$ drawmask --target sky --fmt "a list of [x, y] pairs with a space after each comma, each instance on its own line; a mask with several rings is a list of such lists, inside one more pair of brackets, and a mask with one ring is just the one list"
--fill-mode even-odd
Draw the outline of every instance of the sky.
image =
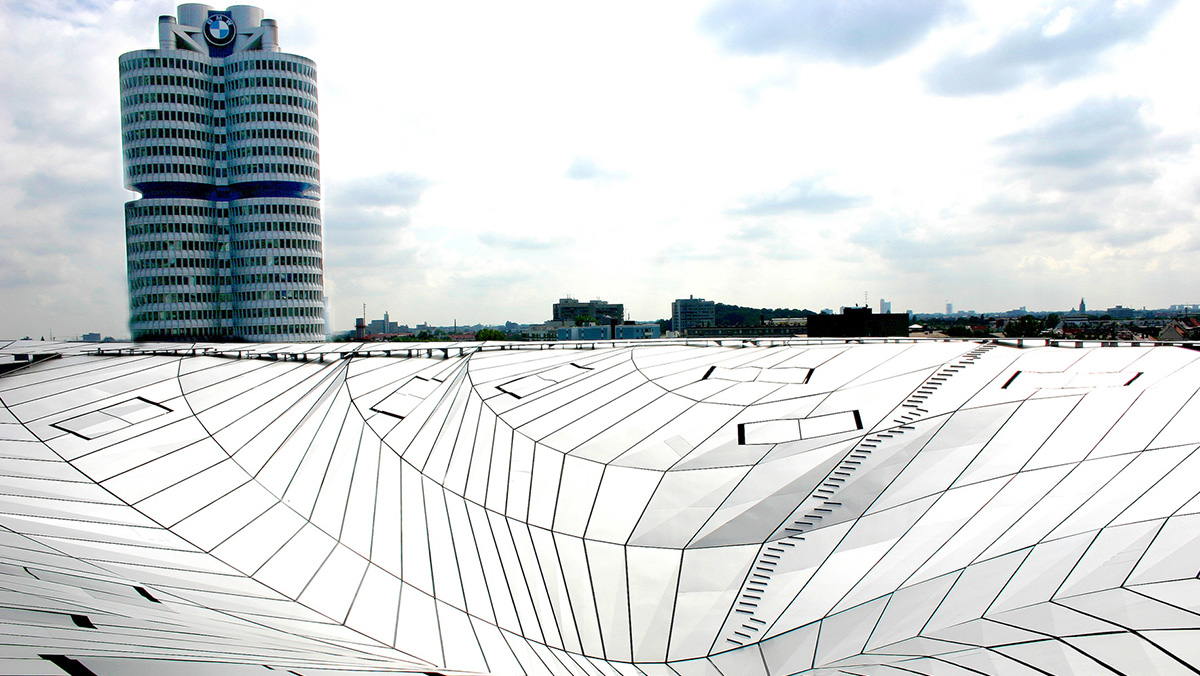
[[[692, 296], [753, 307], [822, 309], [890, 300], [894, 311], [941, 312], [950, 301], [958, 311], [1065, 310], [1086, 298], [1089, 309], [1200, 303], [1200, 90], [1192, 81], [1200, 55], [1200, 3], [904, 0], [731, 0], [579, 3], [488, 0], [358, 2], [289, 1], [259, 4], [279, 24], [281, 48], [317, 61], [326, 283], [336, 329], [349, 330], [365, 303], [368, 317], [437, 325], [545, 321], [561, 296], [622, 302], [633, 321], [669, 317], [671, 300]], [[129, 336], [122, 204], [137, 196], [122, 186], [117, 59], [125, 51], [157, 47], [157, 16], [175, 13], [175, 3], [152, 0], [0, 0], [0, 248], [0, 337]]]

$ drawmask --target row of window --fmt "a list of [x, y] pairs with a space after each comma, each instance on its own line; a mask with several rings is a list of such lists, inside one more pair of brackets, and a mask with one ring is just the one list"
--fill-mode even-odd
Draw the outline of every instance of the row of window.
[[149, 68], [169, 68], [193, 71], [209, 77], [223, 75], [223, 67], [186, 58], [168, 57], [134, 57], [120, 62], [120, 74], [135, 70]]
[[227, 105], [231, 108], [254, 105], [280, 105], [304, 108], [317, 112], [317, 102], [309, 98], [282, 94], [252, 94], [233, 97]]
[[227, 122], [228, 126], [238, 126], [254, 122], [264, 122], [287, 123], [303, 125], [313, 129], [318, 129], [316, 117], [304, 114], [278, 111], [251, 111], [249, 112], [241, 112], [230, 115]]
[[[286, 300], [303, 300], [322, 301], [322, 295], [321, 291], [292, 289], [284, 290], [265, 290], [245, 292], [238, 292], [233, 294], [236, 300], [241, 301]], [[297, 276], [302, 273], [289, 273], [285, 277]], [[290, 279], [286, 281], [295, 281]]]
[[141, 289], [159, 286], [213, 286], [229, 283], [229, 274], [223, 275], [158, 275], [142, 276], [128, 279], [131, 292]]
[[[319, 207], [304, 204], [284, 203], [251, 203], [231, 207], [223, 206], [215, 207], [187, 204], [155, 204], [149, 205], [135, 204], [127, 207], [126, 212], [128, 218], [154, 216], [194, 216], [206, 218], [222, 218], [258, 215], [296, 215], [319, 219], [321, 215]], [[189, 230], [175, 230], [175, 232], [200, 232]]]
[[134, 177], [155, 174], [183, 174], [210, 178], [225, 175], [225, 170], [205, 165], [200, 165], [169, 163], [147, 163], [145, 164], [135, 164], [128, 167], [129, 176]]
[[314, 324], [308, 324], [245, 326], [236, 328], [239, 335], [280, 335], [282, 336], [290, 334], [295, 335], [323, 335], [324, 327], [323, 323], [318, 323]]
[[154, 156], [170, 156], [191, 157], [206, 160], [217, 160], [217, 152], [211, 149], [182, 145], [171, 145], [169, 146], [145, 146], [130, 148], [124, 151], [125, 160]]
[[171, 256], [160, 258], [145, 258], [128, 260], [127, 265], [129, 270], [138, 270], [168, 268], [198, 268], [211, 270], [226, 269], [231, 268], [231, 261], [226, 258], [207, 257], [203, 258], [196, 258]]
[[129, 224], [126, 229], [128, 238], [133, 238], [152, 235], [165, 234], [193, 234], [213, 236], [227, 236], [229, 232], [229, 226], [221, 225], [193, 223], [150, 223], [148, 224]]
[[239, 223], [231, 225], [233, 233], [238, 234], [266, 232], [297, 232], [320, 236], [321, 228], [319, 224], [315, 223], [291, 222], [252, 222], [248, 223]]
[[[148, 293], [132, 296], [132, 307], [140, 307], [154, 304], [167, 303], [210, 303], [229, 302], [234, 294], [228, 293], [196, 292], [177, 292], [173, 293]], [[223, 277], [222, 280], [228, 281], [228, 277]]]
[[140, 122], [155, 121], [187, 122], [205, 126], [224, 126], [224, 117], [215, 118], [210, 114], [204, 114], [187, 111], [150, 109], [127, 113], [122, 115], [122, 123], [128, 125]]
[[232, 92], [241, 89], [260, 87], [272, 87], [285, 88], [304, 92], [314, 97], [318, 94], [316, 86], [306, 81], [287, 77], [275, 76], [249, 76], [230, 79], [227, 84], [228, 91]]
[[275, 214], [300, 215], [315, 218], [320, 218], [320, 209], [314, 206], [286, 203], [266, 203], [260, 204], [253, 203], [231, 207], [231, 215], [236, 216]]
[[261, 249], [303, 249], [315, 251], [321, 251], [321, 243], [317, 240], [285, 238], [287, 239], [253, 239], [232, 242], [234, 251], [241, 251]]
[[253, 163], [229, 167], [229, 177], [243, 176], [248, 174], [269, 173], [283, 173], [304, 175], [314, 179], [319, 179], [319, 172], [314, 166], [300, 165], [285, 163]]
[[269, 273], [237, 274], [233, 275], [233, 283], [237, 285], [250, 284], [293, 283], [322, 285], [322, 275], [307, 273], [286, 273], [274, 272]]
[[163, 138], [184, 139], [208, 143], [225, 143], [225, 135], [218, 135], [211, 132], [186, 128], [164, 126], [138, 129], [125, 132], [122, 136], [123, 142], [127, 144], [139, 140], [150, 138]]
[[[322, 274], [290, 272], [286, 273], [272, 272], [273, 273], [201, 275], [156, 275], [140, 276], [129, 280], [131, 293], [141, 289], [163, 286], [197, 286], [208, 287], [235, 284], [299, 284], [322, 285]], [[265, 291], [239, 292], [234, 294], [235, 300], [273, 300], [291, 298], [314, 300], [321, 300], [320, 292], [309, 290], [269, 290]]]
[[225, 101], [205, 96], [200, 96], [189, 94], [181, 94], [169, 92], [144, 92], [123, 97], [120, 104], [124, 107], [147, 104], [168, 104], [189, 105], [204, 108], [210, 108], [220, 110], [226, 107]]
[[250, 129], [230, 130], [229, 139], [231, 143], [254, 139], [278, 139], [300, 141], [316, 147], [318, 143], [318, 137], [314, 134], [300, 130], [273, 128], [254, 128]]
[[234, 310], [234, 318], [270, 318], [307, 316], [308, 317], [323, 317], [323, 307], [268, 307], [264, 308], [247, 308]]
[[129, 224], [126, 229], [128, 238], [132, 239], [146, 236], [164, 234], [192, 234], [212, 236], [228, 236], [231, 230], [236, 234], [275, 232], [292, 232], [309, 234], [319, 237], [321, 233], [320, 223], [293, 222], [255, 222], [235, 224], [231, 226], [200, 223], [163, 223]]
[[227, 64], [227, 68], [230, 73], [244, 72], [250, 70], [271, 70], [289, 72], [316, 79], [316, 69], [306, 64], [283, 60], [267, 59], [248, 59]]
[[195, 72], [208, 77], [222, 77], [226, 72], [233, 73], [257, 70], [288, 72], [315, 80], [317, 76], [316, 69], [310, 65], [282, 59], [243, 59], [223, 65], [215, 65], [198, 60], [201, 57], [187, 58], [152, 56], [127, 58], [120, 63], [120, 73], [124, 74], [136, 70], [152, 68], [165, 68]]
[[203, 309], [169, 310], [149, 310], [132, 313], [132, 322], [233, 319], [309, 317], [324, 317], [323, 307], [272, 307], [274, 308], [224, 309], [209, 308]]
[[263, 173], [283, 173], [307, 176], [315, 180], [320, 178], [319, 170], [312, 166], [283, 163], [255, 163], [235, 166], [228, 169], [203, 165], [149, 162], [129, 165], [127, 169], [130, 178], [155, 174], [181, 174], [208, 178], [221, 177], [235, 177]]
[[267, 255], [265, 256], [241, 256], [233, 258], [238, 267], [266, 266], [285, 265], [304, 266], [322, 269], [323, 265], [320, 257], [289, 255]]
[[195, 309], [193, 310], [169, 310], [147, 311], [133, 313], [131, 319], [134, 322], [167, 321], [192, 320], [208, 320], [227, 319], [231, 318], [232, 310], [206, 309]]
[[[171, 156], [190, 157], [212, 161], [223, 159], [222, 154], [212, 149], [181, 145], [171, 145], [169, 146], [144, 146], [125, 149], [124, 154], [126, 160], [155, 156]], [[293, 157], [318, 162], [318, 153], [307, 149], [283, 146], [252, 146], [228, 151], [226, 156], [231, 159], [236, 159], [261, 156], [278, 156]]]
[[[126, 208], [127, 218], [132, 218], [154, 216], [193, 216], [205, 218], [228, 218], [230, 210], [227, 206], [215, 207], [186, 204], [158, 204], [150, 205], [134, 204]], [[177, 230], [158, 230], [154, 232], [201, 232], [207, 234], [216, 234], [210, 230], [193, 230], [189, 229]], [[163, 224], [168, 227], [177, 227], [181, 225], [188, 228], [192, 224]]]
[[[323, 335], [323, 325], [318, 325], [304, 332], [298, 331], [287, 333], [278, 333], [275, 329], [293, 328], [297, 330], [306, 326], [292, 326], [284, 327], [277, 326], [265, 327], [259, 326], [237, 327], [209, 327], [163, 328], [159, 329], [147, 328], [133, 331], [134, 340], [144, 337], [169, 336], [173, 338], [190, 338], [196, 340], [205, 340], [220, 336], [229, 336], [243, 337], [251, 335], [268, 335], [279, 336], [280, 340], [293, 339], [317, 339]], [[267, 332], [262, 329], [273, 329]]]
[[229, 250], [229, 242], [185, 240], [179, 241], [150, 240], [150, 241], [130, 242], [127, 246], [128, 253], [133, 254], [157, 251], [197, 251], [224, 252]]
[[240, 330], [236, 335], [233, 327], [221, 327], [213, 326], [198, 328], [162, 328], [158, 329], [152, 328], [139, 329], [135, 328], [131, 331], [135, 340], [146, 337], [170, 336], [175, 337], [185, 337], [197, 340], [208, 340], [218, 336], [231, 336], [240, 335]]
[[315, 162], [319, 161], [317, 152], [311, 150], [289, 146], [259, 146], [255, 145], [230, 149], [227, 155], [229, 159], [236, 159], [263, 156], [281, 156], [292, 157], [309, 160]]
[[172, 86], [190, 88], [210, 93], [222, 93], [224, 89], [223, 83], [216, 83], [209, 80], [182, 75], [154, 74], [143, 74], [122, 79], [120, 84], [123, 90], [129, 88], [147, 86]]

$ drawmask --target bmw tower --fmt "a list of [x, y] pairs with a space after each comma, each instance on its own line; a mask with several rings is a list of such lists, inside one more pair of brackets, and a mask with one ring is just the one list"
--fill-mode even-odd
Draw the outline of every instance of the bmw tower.
[[159, 49], [128, 52], [119, 58], [125, 186], [141, 195], [126, 204], [125, 214], [131, 333], [134, 339], [175, 340], [319, 341], [324, 337], [322, 225], [320, 216], [316, 71], [311, 59], [279, 51], [277, 24], [256, 7], [236, 5], [222, 11], [193, 2], [178, 6], [178, 15], [159, 18]]

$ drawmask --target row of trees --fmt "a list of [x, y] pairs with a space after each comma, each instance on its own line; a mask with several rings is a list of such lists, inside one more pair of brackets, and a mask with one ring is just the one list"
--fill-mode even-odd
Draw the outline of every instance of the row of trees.
[[[943, 324], [936, 321], [925, 321], [926, 328], [940, 331], [951, 337], [988, 337], [994, 335], [989, 326], [989, 320], [979, 317], [962, 317], [948, 323]], [[1061, 319], [1058, 314], [1051, 313], [1042, 318], [1028, 314], [1008, 322], [1003, 331], [1004, 336], [1020, 338], [1042, 336], [1043, 332], [1057, 327]]]

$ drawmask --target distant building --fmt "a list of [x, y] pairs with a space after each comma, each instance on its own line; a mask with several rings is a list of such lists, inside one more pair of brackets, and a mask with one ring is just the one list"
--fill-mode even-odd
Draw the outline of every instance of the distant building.
[[588, 326], [580, 326], [562, 327], [557, 330], [557, 336], [558, 340], [606, 340], [611, 339], [611, 327], [606, 325], [592, 325]]
[[868, 337], [909, 336], [908, 314], [903, 313], [873, 314], [869, 307], [846, 307], [841, 315], [816, 315], [809, 318], [807, 336], [812, 337]]
[[1133, 319], [1135, 310], [1132, 308], [1127, 308], [1119, 305], [1107, 309], [1106, 313], [1113, 319]]
[[86, 342], [101, 342], [101, 333], [91, 333], [82, 334], [81, 341]]
[[661, 335], [661, 327], [656, 323], [642, 323], [638, 324], [629, 323], [616, 325], [616, 340], [648, 339], [659, 338]]
[[660, 338], [660, 327], [657, 323], [630, 324], [605, 325], [560, 327], [557, 331], [558, 340], [628, 340]]
[[608, 320], [624, 321], [624, 306], [620, 303], [609, 303], [600, 299], [583, 302], [573, 298], [563, 298], [553, 305], [553, 321], [573, 322], [579, 317], [589, 317], [598, 323]]
[[689, 299], [677, 299], [672, 304], [672, 311], [671, 330], [682, 333], [693, 327], [708, 326], [715, 326], [715, 302], [689, 296]]
[[525, 338], [531, 340], [555, 340], [557, 336], [557, 330], [563, 327], [564, 322], [546, 322], [548, 323], [530, 325], [520, 330], [520, 334]]
[[1157, 339], [1161, 341], [1181, 341], [1200, 340], [1200, 319], [1193, 317], [1185, 317], [1181, 319], [1171, 321], [1163, 330], [1159, 335]]
[[890, 313], [892, 305], [890, 301], [887, 301], [881, 298], [880, 301], [880, 313], [885, 314]]
[[767, 337], [795, 337], [804, 333], [802, 327], [796, 325], [776, 324], [767, 324], [755, 326], [721, 327], [713, 326], [695, 326], [688, 329], [685, 335], [689, 338], [744, 338]]
[[372, 320], [368, 323], [366, 329], [368, 334], [392, 334], [397, 333], [401, 330], [397, 323], [390, 321], [389, 313], [385, 311], [383, 319]]
[[774, 326], [798, 326], [802, 327], [807, 325], [807, 317], [781, 317], [777, 318], [768, 318], [765, 323]]
[[948, 315], [953, 315], [954, 313], [953, 307], [953, 303], [947, 301], [946, 306], [946, 312], [944, 312]]

